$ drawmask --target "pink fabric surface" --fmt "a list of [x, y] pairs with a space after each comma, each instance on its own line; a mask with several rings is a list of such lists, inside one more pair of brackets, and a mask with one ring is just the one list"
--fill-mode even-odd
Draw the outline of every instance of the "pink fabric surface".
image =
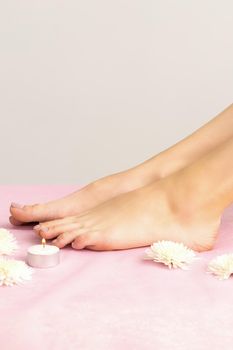
[[[210, 252], [199, 254], [200, 260], [194, 263], [189, 271], [171, 270], [150, 261], [143, 260], [145, 248], [111, 252], [76, 251], [69, 247], [62, 250], [60, 266], [48, 269], [35, 269], [33, 279], [23, 285], [12, 287], [0, 287], [0, 350], [54, 350], [73, 349], [87, 350], [124, 349], [145, 350], [155, 349], [164, 350], [206, 350], [233, 349], [233, 277], [226, 281], [219, 281], [205, 272], [208, 261], [219, 254], [233, 251], [233, 211], [230, 207], [225, 213], [223, 218], [218, 241], [214, 250]], [[27, 247], [39, 242], [31, 227], [14, 228], [8, 223], [8, 209], [11, 201], [22, 203], [42, 202], [69, 193], [75, 187], [36, 186], [38, 187], [0, 186], [0, 227], [9, 228], [17, 238], [21, 249], [14, 257], [25, 260]]]

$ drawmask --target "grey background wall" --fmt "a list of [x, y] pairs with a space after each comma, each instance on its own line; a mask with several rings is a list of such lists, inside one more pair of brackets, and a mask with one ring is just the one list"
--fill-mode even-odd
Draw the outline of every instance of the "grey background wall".
[[87, 0], [83, 1], [71, 0], [61, 1], [9, 0], [1, 3], [0, 25], [0, 184], [82, 184], [109, 173], [122, 170], [140, 162], [174, 143], [208, 120], [232, 102], [233, 82], [233, 1], [195, 0], [147, 0]]

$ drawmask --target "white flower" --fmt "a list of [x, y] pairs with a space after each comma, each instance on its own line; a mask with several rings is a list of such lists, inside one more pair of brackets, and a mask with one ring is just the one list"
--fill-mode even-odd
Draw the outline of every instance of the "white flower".
[[207, 272], [212, 273], [219, 279], [221, 280], [226, 279], [228, 279], [233, 272], [233, 254], [225, 254], [218, 256], [214, 259], [212, 259], [208, 265], [208, 269]]
[[0, 286], [13, 286], [14, 284], [18, 284], [31, 279], [31, 275], [33, 270], [25, 264], [25, 262], [13, 259], [9, 259], [5, 257], [0, 257]]
[[18, 248], [17, 243], [14, 236], [7, 230], [3, 228], [0, 228], [0, 255], [9, 255], [15, 252], [16, 249]]
[[153, 260], [155, 262], [162, 263], [168, 266], [169, 269], [178, 267], [185, 270], [187, 269], [187, 265], [193, 262], [196, 257], [195, 252], [187, 247], [182, 243], [178, 243], [170, 241], [158, 241], [145, 251], [147, 256], [146, 255], [145, 259]]

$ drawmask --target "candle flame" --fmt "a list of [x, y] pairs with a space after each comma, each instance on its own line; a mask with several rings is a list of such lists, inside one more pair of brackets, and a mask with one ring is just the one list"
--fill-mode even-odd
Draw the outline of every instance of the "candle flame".
[[44, 248], [46, 244], [46, 242], [45, 238], [42, 238], [42, 244]]

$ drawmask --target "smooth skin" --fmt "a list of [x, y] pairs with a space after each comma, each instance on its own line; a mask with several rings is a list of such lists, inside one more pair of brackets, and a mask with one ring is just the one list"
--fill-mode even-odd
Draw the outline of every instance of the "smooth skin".
[[[157, 240], [168, 239], [182, 242], [196, 250], [201, 251], [211, 249], [214, 244], [218, 230], [221, 214], [224, 208], [231, 203], [225, 199], [232, 192], [230, 178], [233, 174], [227, 172], [228, 179], [225, 172], [230, 165], [233, 148], [233, 105], [231, 105], [211, 121], [194, 133], [174, 146], [133, 169], [101, 179], [70, 195], [57, 201], [31, 206], [25, 206], [13, 203], [10, 209], [11, 213], [10, 222], [17, 225], [24, 223], [37, 221], [41, 223], [34, 228], [39, 234], [48, 239], [56, 239], [52, 242], [62, 248], [71, 242], [74, 249], [110, 250], [131, 248], [149, 245]], [[215, 201], [218, 206], [218, 212], [212, 205]], [[223, 189], [217, 191], [215, 187]], [[227, 182], [228, 186], [222, 185]]]

